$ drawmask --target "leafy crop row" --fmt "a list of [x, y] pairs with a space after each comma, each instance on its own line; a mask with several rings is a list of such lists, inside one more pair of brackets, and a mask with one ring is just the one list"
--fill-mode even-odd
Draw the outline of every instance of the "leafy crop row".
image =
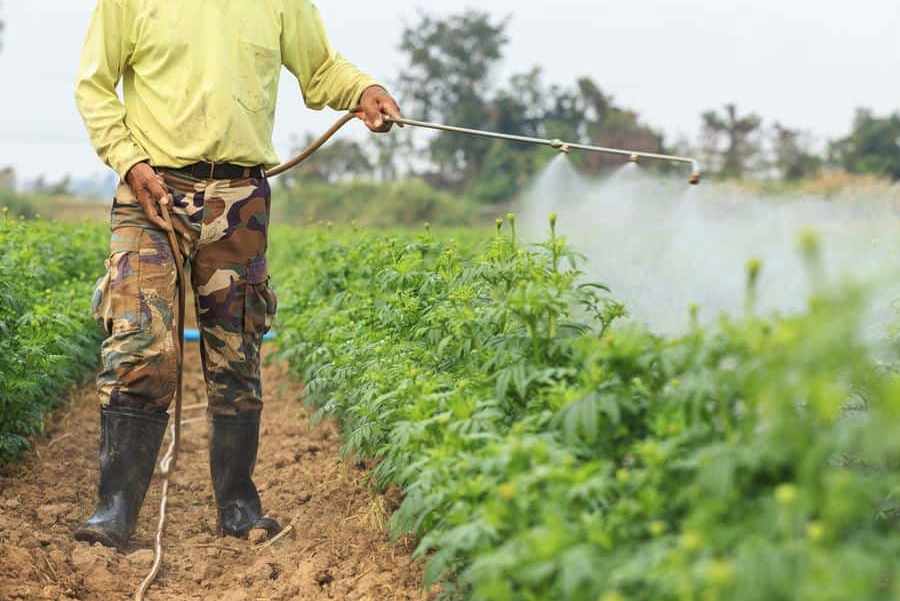
[[[346, 433], [346, 452], [380, 459], [371, 476], [378, 486], [400, 485], [406, 493], [392, 521], [394, 531], [418, 535], [428, 582], [444, 581], [446, 595], [481, 600], [798, 600], [895, 599], [900, 597], [900, 477], [900, 379], [872, 362], [858, 338], [860, 297], [854, 293], [817, 295], [806, 315], [776, 320], [725, 320], [709, 331], [697, 327], [679, 339], [666, 339], [615, 321], [624, 311], [601, 287], [581, 284], [574, 257], [555, 233], [538, 248], [517, 243], [514, 226], [477, 251], [471, 240], [445, 242], [430, 233], [415, 237], [315, 229], [277, 233], [272, 247], [279, 295], [280, 355], [290, 362], [321, 414], [338, 416]], [[808, 258], [816, 262], [816, 244], [809, 244]], [[760, 266], [752, 265], [749, 279], [751, 288]]]
[[98, 350], [102, 333], [90, 317], [92, 287], [102, 269], [109, 238], [104, 227], [92, 225], [63, 225], [34, 220], [14, 220], [5, 215], [0, 220], [0, 462], [16, 455], [29, 446], [26, 438], [41, 431], [44, 415], [58, 403], [72, 384], [87, 376], [97, 366]]

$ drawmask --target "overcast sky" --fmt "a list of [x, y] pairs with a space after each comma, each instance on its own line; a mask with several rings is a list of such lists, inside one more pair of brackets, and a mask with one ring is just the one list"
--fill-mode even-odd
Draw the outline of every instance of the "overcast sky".
[[[510, 42], [499, 78], [541, 64], [549, 81], [568, 85], [581, 75], [591, 76], [624, 106], [632, 107], [670, 136], [697, 135], [701, 111], [730, 102], [793, 127], [810, 130], [821, 139], [844, 134], [849, 129], [855, 107], [867, 106], [884, 113], [900, 109], [900, 4], [895, 0], [480, 0], [475, 6], [501, 16], [511, 14]], [[0, 0], [0, 10], [7, 24], [0, 61], [0, 166], [14, 165], [22, 178], [67, 173], [81, 177], [104, 170], [90, 147], [73, 102], [74, 69], [95, 0]], [[443, 14], [466, 6], [407, 0], [319, 0], [333, 46], [383, 81], [391, 82], [403, 62], [397, 47], [403, 23], [414, 21], [417, 6]], [[274, 140], [281, 154], [288, 152], [290, 134], [324, 130], [336, 116], [304, 110], [293, 78], [284, 73]]]

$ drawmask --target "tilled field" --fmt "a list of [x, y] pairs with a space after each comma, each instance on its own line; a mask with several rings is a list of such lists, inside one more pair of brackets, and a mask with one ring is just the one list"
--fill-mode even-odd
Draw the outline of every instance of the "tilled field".
[[[289, 535], [264, 550], [248, 541], [217, 537], [213, 496], [208, 472], [205, 415], [203, 408], [189, 411], [182, 453], [170, 493], [165, 563], [160, 576], [147, 595], [147, 601], [189, 599], [224, 601], [312, 599], [405, 600], [428, 598], [421, 590], [421, 568], [410, 560], [411, 541], [390, 542], [382, 526], [397, 502], [396, 495], [372, 495], [364, 486], [365, 467], [338, 459], [339, 439], [335, 425], [329, 422], [310, 428], [299, 398], [301, 390], [278, 365], [265, 369], [266, 409], [263, 414], [262, 440], [255, 478], [267, 513], [294, 527]], [[93, 385], [89, 383], [74, 391], [72, 406], [59, 412], [26, 460], [7, 466], [0, 475], [0, 599], [51, 599], [106, 600], [130, 599], [152, 563], [152, 542], [157, 522], [160, 489], [158, 476], [154, 479], [135, 534], [125, 553], [73, 541], [70, 534], [91, 511], [97, 477], [98, 416]], [[190, 344], [186, 350], [185, 406], [205, 402], [197, 347]]]

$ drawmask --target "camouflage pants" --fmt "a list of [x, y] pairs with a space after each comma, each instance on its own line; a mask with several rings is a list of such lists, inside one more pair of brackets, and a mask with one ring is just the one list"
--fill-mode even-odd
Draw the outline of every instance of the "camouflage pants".
[[[262, 409], [260, 350], [264, 334], [270, 329], [276, 308], [276, 297], [270, 287], [266, 257], [271, 189], [265, 179], [199, 180], [171, 170], [162, 172], [175, 203], [171, 215], [194, 294], [196, 314], [201, 336], [201, 351], [210, 413], [234, 415]], [[111, 215], [111, 245], [105, 276], [98, 282], [93, 301], [94, 318], [109, 335], [102, 347], [103, 367], [97, 383], [101, 404], [165, 412], [174, 397], [176, 381], [177, 277], [172, 251], [165, 233], [150, 224], [130, 188], [123, 184], [118, 187]]]

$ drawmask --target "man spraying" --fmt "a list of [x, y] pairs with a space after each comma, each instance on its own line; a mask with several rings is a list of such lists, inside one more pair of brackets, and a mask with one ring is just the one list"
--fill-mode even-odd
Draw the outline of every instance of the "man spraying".
[[[392, 125], [383, 116], [400, 117], [396, 102], [381, 86], [330, 48], [317, 8], [307, 0], [99, 0], [82, 53], [75, 96], [97, 154], [122, 177], [112, 206], [110, 255], [93, 299], [93, 315], [109, 336], [102, 346], [103, 367], [97, 382], [101, 405], [99, 497], [94, 514], [74, 533], [77, 540], [123, 548], [129, 540], [151, 479], [168, 420], [167, 410], [175, 394], [177, 278], [173, 251], [167, 241], [170, 228], [160, 214], [160, 202], [169, 207], [179, 252], [190, 269], [208, 399], [210, 466], [220, 528], [227, 536], [246, 537], [251, 529], [281, 530], [276, 521], [264, 515], [252, 475], [257, 453], [262, 402], [259, 348], [277, 310], [266, 259], [271, 192], [263, 170], [278, 163], [271, 139], [277, 90], [282, 64], [298, 79], [306, 105], [317, 110], [327, 105], [340, 111], [361, 106], [367, 126], [374, 132], [388, 131]], [[115, 90], [122, 81], [124, 104]]]

